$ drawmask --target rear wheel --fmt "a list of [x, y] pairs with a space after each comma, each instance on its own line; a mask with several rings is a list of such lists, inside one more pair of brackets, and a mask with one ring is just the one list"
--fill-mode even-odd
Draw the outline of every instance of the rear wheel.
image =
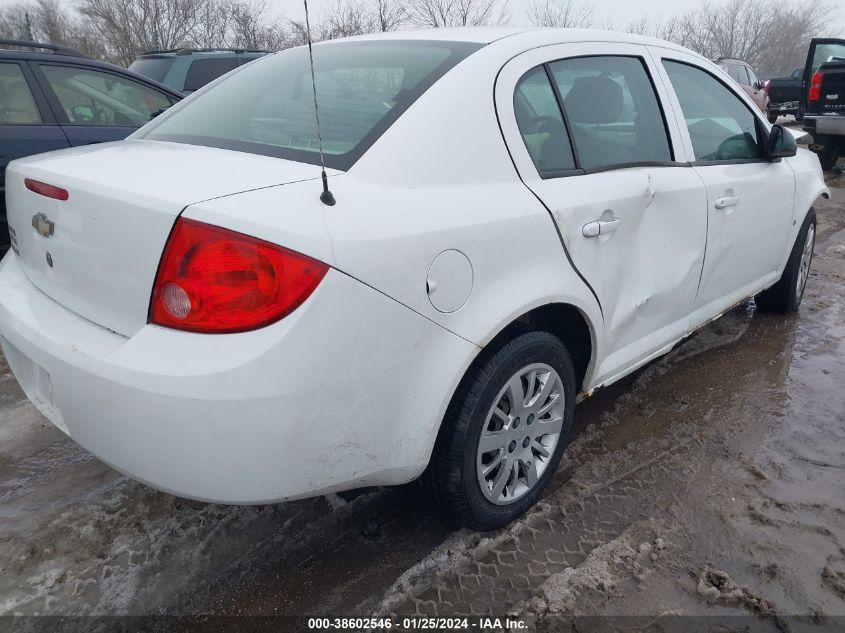
[[485, 531], [501, 527], [522, 515], [539, 497], [556, 470], [569, 438], [574, 414], [575, 376], [571, 358], [562, 342], [550, 333], [535, 331], [519, 335], [495, 350], [485, 351], [466, 375], [451, 402], [422, 482], [428, 493], [454, 523], [473, 529]]
[[793, 313], [798, 311], [806, 286], [812, 260], [816, 229], [816, 218], [815, 211], [811, 208], [798, 235], [781, 279], [773, 286], [758, 295], [755, 299], [758, 307], [765, 310], [782, 313]]

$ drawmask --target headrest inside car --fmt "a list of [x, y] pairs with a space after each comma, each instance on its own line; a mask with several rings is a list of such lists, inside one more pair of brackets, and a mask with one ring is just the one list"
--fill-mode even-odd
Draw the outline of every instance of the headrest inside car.
[[609, 77], [580, 77], [575, 80], [564, 101], [564, 105], [570, 120], [576, 123], [598, 124], [615, 122], [619, 120], [623, 109], [623, 98], [621, 86]]

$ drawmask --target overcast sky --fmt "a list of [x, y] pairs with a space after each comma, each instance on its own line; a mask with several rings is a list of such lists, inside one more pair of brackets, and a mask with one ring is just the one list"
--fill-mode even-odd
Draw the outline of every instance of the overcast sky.
[[[702, 5], [703, 0], [592, 0], [594, 19], [601, 24], [609, 15], [612, 19], [619, 29], [631, 22], [640, 20], [644, 16], [656, 18], [675, 14], [698, 8]], [[287, 16], [300, 18], [304, 13], [302, 0], [267, 0], [273, 11]], [[529, 24], [524, 11], [530, 0], [509, 0], [511, 17], [510, 23], [516, 25]], [[845, 2], [834, 0], [834, 5], [839, 4], [835, 19], [836, 29], [840, 35], [845, 34]], [[316, 17], [323, 9], [333, 4], [333, 0], [309, 0], [309, 13]], [[711, 0], [711, 4], [719, 4], [719, 0]], [[0, 2], [7, 2], [11, 0], [0, 0]], [[576, 5], [581, 2], [575, 0]]]
[[[618, 27], [622, 27], [630, 22], [638, 20], [644, 16], [655, 17], [670, 15], [700, 7], [703, 0], [593, 0], [595, 21], [602, 22], [610, 15]], [[303, 0], [267, 0], [273, 13], [295, 18], [301, 18], [303, 14]], [[528, 23], [525, 13], [525, 8], [529, 0], [510, 0], [511, 24], [520, 25]], [[309, 9], [315, 18], [328, 6], [332, 5], [332, 0], [309, 0]], [[839, 7], [835, 20], [836, 28], [840, 35], [845, 34], [845, 3], [838, 1]], [[22, 0], [0, 0], [0, 6], [6, 6], [18, 3]], [[77, 3], [72, 0], [68, 0], [63, 3], [70, 8]]]

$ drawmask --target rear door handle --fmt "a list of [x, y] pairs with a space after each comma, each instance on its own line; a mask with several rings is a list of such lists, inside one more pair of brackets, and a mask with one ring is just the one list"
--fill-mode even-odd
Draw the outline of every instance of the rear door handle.
[[739, 201], [739, 197], [735, 196], [724, 196], [716, 199], [714, 204], [715, 208], [720, 209], [731, 207], [737, 205]]
[[621, 222], [618, 218], [610, 220], [598, 220], [585, 224], [582, 228], [582, 234], [584, 237], [591, 238], [611, 233], [617, 229]]

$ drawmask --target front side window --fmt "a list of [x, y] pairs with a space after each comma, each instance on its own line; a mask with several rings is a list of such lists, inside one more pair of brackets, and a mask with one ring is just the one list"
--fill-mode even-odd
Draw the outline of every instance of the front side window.
[[32, 124], [41, 123], [42, 119], [30, 89], [19, 65], [15, 63], [0, 63], [0, 124]]
[[679, 101], [692, 143], [696, 161], [732, 161], [763, 158], [763, 152], [758, 137], [756, 117], [736, 94], [709, 73], [699, 68], [679, 62], [664, 59], [663, 63]]
[[518, 83], [514, 96], [514, 109], [518, 126], [529, 153], [541, 175], [575, 169], [575, 163], [569, 139], [557, 100], [544, 68], [540, 66], [528, 72]]
[[[307, 46], [282, 51], [242, 67], [222, 81], [151, 124], [136, 137], [206, 146], [260, 154], [319, 165], [318, 139]], [[347, 170], [424, 91], [457, 63], [478, 49], [481, 45], [466, 42], [385, 41], [329, 43], [315, 46], [313, 51], [322, 141], [327, 167]], [[420, 133], [437, 133], [435, 128]]]
[[81, 125], [139, 127], [149, 121], [156, 115], [172, 104], [167, 95], [138, 82], [118, 75], [88, 68], [44, 64], [40, 67], [64, 111], [69, 123]]
[[673, 159], [665, 124], [656, 94], [643, 62], [638, 57], [598, 56], [560, 60], [549, 65], [563, 103], [564, 110], [568, 118], [580, 167], [588, 170], [621, 164], [647, 162], [667, 162]]

